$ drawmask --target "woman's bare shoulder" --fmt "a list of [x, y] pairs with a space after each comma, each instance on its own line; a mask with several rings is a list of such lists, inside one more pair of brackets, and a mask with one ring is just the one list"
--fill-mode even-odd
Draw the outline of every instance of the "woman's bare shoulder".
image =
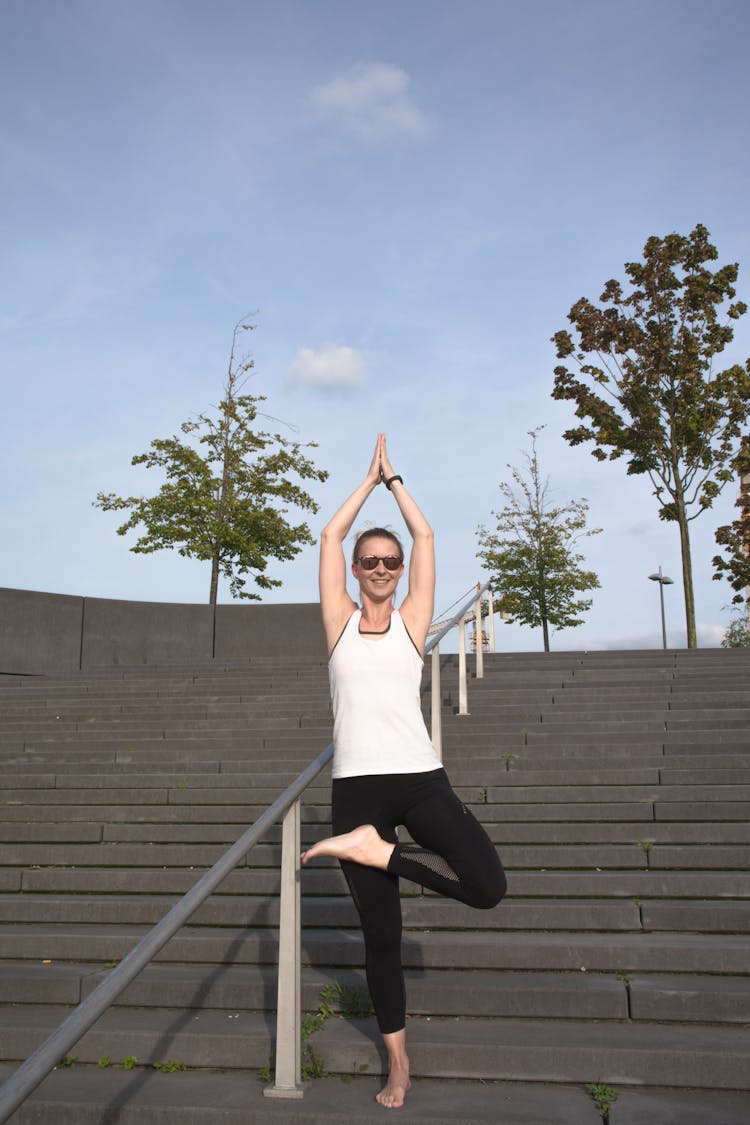
[[352, 615], [358, 607], [351, 597], [347, 594], [335, 611], [323, 616], [323, 624], [329, 657], [332, 653]]
[[413, 606], [408, 605], [408, 597], [399, 610], [399, 615], [409, 637], [420, 656], [424, 656], [425, 647], [430, 621], [425, 619], [424, 613], [415, 613]]

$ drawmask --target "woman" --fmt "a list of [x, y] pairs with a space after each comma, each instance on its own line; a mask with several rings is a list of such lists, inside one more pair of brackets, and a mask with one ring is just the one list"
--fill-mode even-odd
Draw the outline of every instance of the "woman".
[[[302, 857], [303, 863], [321, 854], [339, 858], [364, 930], [367, 982], [388, 1057], [388, 1081], [375, 1100], [387, 1108], [400, 1108], [410, 1085], [405, 1028], [405, 995], [401, 956], [400, 876], [483, 910], [496, 906], [506, 891], [505, 875], [495, 849], [483, 829], [453, 791], [423, 723], [419, 692], [425, 642], [433, 611], [435, 568], [432, 530], [389, 461], [384, 434], [380, 434], [366, 478], [331, 519], [321, 534], [320, 569], [320, 601], [329, 654], [329, 672], [334, 715], [332, 824], [335, 835], [312, 846]], [[361, 610], [347, 593], [343, 543], [368, 496], [382, 483], [393, 494], [412, 539], [407, 595], [397, 611], [394, 607], [395, 590], [404, 570], [403, 547], [394, 532], [380, 528], [368, 529], [357, 538], [351, 570], [360, 587]], [[398, 844], [397, 825], [404, 825], [417, 846]]]

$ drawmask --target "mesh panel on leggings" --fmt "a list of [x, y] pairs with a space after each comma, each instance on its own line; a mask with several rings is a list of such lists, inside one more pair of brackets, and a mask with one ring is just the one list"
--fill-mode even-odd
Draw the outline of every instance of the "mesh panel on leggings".
[[405, 863], [412, 862], [426, 868], [445, 879], [458, 883], [460, 881], [458, 876], [443, 857], [431, 851], [411, 846], [401, 846], [400, 851], [401, 860]]

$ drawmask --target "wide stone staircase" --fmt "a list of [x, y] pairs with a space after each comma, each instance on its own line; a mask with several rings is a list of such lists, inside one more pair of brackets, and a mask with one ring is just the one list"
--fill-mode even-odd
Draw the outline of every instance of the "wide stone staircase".
[[[739, 1125], [750, 1117], [750, 654], [747, 650], [485, 655], [485, 677], [469, 683], [469, 716], [458, 716], [456, 656], [441, 656], [444, 760], [454, 785], [496, 842], [509, 875], [509, 895], [497, 909], [480, 913], [403, 883], [410, 1056], [416, 1082], [400, 1119], [545, 1125]], [[66, 678], [10, 677], [0, 680], [0, 1079], [26, 1058], [330, 740], [330, 722], [325, 665], [265, 660], [214, 669], [116, 669]], [[202, 1125], [383, 1119], [373, 1098], [382, 1066], [375, 1023], [365, 1008], [362, 937], [338, 867], [325, 859], [303, 871], [303, 1008], [318, 1017], [306, 1024], [305, 1064], [312, 1077], [301, 1102], [263, 1099], [263, 1071], [273, 1060], [280, 828], [273, 829], [10, 1120], [17, 1125]], [[330, 832], [328, 771], [307, 791], [302, 837], [310, 841]], [[429, 711], [429, 661], [424, 710]]]

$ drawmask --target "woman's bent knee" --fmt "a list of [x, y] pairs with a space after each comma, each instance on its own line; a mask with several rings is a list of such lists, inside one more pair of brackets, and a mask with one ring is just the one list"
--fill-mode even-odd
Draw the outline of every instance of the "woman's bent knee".
[[507, 879], [502, 869], [494, 878], [486, 880], [475, 888], [474, 899], [471, 904], [477, 909], [489, 910], [499, 905], [507, 891]]

